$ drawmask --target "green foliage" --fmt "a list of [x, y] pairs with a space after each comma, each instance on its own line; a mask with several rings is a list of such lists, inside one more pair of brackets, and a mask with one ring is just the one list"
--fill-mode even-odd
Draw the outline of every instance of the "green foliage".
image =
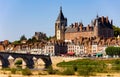
[[18, 69], [12, 68], [11, 71], [12, 74], [15, 74], [17, 70]]
[[22, 60], [17, 60], [15, 63], [15, 65], [21, 65], [22, 64]]
[[37, 40], [34, 36], [31, 40], [33, 43], [36, 42], [37, 42]]
[[63, 71], [62, 74], [65, 75], [74, 75], [75, 73], [74, 69], [69, 67]]
[[12, 69], [8, 68], [2, 68], [2, 70], [10, 71]]
[[95, 69], [90, 66], [84, 66], [86, 67], [82, 67], [78, 69], [78, 71], [79, 75], [86, 76], [93, 75], [94, 70]]
[[22, 35], [20, 38], [20, 41], [25, 40], [26, 40], [28, 39], [24, 36], [26, 35]]
[[50, 74], [55, 74], [56, 72], [57, 71], [53, 69], [52, 66], [50, 66], [47, 68], [47, 72]]
[[[67, 62], [62, 62], [57, 64], [57, 66], [65, 68], [65, 67], [68, 68], [74, 67], [72, 68], [75, 73], [75, 71], [78, 72], [79, 75], [87, 76], [91, 75], [95, 75], [95, 73], [105, 73], [112, 72], [116, 72], [120, 71], [120, 59], [115, 60], [117, 59], [107, 60], [103, 60], [93, 59], [95, 60], [89, 59], [80, 59], [76, 60]], [[109, 66], [110, 65], [112, 66]]]
[[22, 74], [25, 75], [32, 75], [32, 73], [30, 69], [28, 68], [26, 68], [22, 70]]
[[106, 51], [106, 54], [112, 56], [113, 57], [115, 55], [120, 55], [120, 47], [107, 47], [105, 51]]
[[116, 65], [120, 64], [120, 59], [119, 61], [118, 59], [114, 61], [114, 64], [118, 64]]
[[115, 59], [117, 60], [114, 60], [112, 64], [113, 66], [112, 65], [112, 70], [119, 72], [120, 70], [120, 60], [119, 59]]
[[77, 65], [74, 65], [73, 67], [74, 71], [77, 71], [78, 69]]
[[32, 39], [30, 37], [27, 41], [27, 43], [32, 43]]
[[113, 26], [114, 34], [115, 38], [116, 37], [120, 34], [120, 28], [115, 26]]
[[12, 43], [16, 45], [18, 44], [21, 44], [19, 40], [18, 42], [17, 40]]
[[80, 59], [76, 60], [67, 62], [61, 62], [56, 65], [62, 67], [66, 67], [70, 66], [68, 67], [75, 66], [81, 66], [85, 65], [83, 66], [90, 65], [94, 65], [94, 66], [98, 65], [99, 67], [100, 63], [96, 60], [86, 59]]

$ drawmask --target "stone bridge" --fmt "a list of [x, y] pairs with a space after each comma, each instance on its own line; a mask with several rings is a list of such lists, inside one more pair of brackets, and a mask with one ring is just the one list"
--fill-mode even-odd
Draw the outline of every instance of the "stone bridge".
[[[0, 58], [2, 65], [2, 67], [7, 67], [12, 66], [15, 60], [15, 59], [20, 58], [22, 58], [26, 64], [27, 67], [29, 68], [33, 68], [33, 67], [39, 58], [42, 59], [45, 64], [45, 67], [47, 67], [51, 65], [52, 64], [51, 59], [49, 55], [35, 54], [19, 53], [15, 53], [5, 52], [0, 52]], [[8, 58], [12, 57], [11, 58], [11, 59]]]

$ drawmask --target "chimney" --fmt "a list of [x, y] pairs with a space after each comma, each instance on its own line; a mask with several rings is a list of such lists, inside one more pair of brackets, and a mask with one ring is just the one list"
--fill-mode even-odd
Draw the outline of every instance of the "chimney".
[[106, 22], [108, 23], [108, 15], [106, 18]]
[[102, 23], [104, 23], [104, 17], [103, 15], [101, 19]]
[[78, 27], [78, 23], [76, 21], [74, 26], [75, 28]]
[[89, 24], [87, 27], [87, 31], [89, 31], [89, 26], [90, 28]]
[[111, 20], [111, 25], [113, 25], [113, 20]]
[[80, 31], [82, 31], [83, 25], [81, 22], [79, 25]]

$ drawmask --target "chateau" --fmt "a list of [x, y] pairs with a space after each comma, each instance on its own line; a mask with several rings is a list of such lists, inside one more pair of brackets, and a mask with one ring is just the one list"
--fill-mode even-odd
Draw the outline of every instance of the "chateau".
[[105, 16], [100, 17], [97, 15], [95, 19], [91, 21], [91, 25], [90, 23], [89, 25], [85, 27], [82, 22], [78, 23], [71, 24], [70, 26], [67, 26], [67, 18], [65, 18], [62, 11], [62, 6], [60, 9], [60, 12], [55, 23], [55, 35], [57, 40], [63, 40], [67, 42], [67, 41], [71, 41], [75, 39], [78, 39], [82, 37], [87, 38], [96, 37], [109, 38], [114, 36], [113, 28], [111, 27], [113, 26], [112, 22], [113, 24], [112, 19], [110, 22], [108, 18], [109, 17], [103, 17]]

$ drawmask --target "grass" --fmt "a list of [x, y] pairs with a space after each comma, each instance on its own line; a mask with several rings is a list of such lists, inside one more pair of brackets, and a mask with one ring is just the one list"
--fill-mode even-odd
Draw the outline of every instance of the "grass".
[[22, 60], [17, 60], [15, 63], [15, 65], [22, 65]]
[[22, 75], [32, 75], [32, 73], [30, 69], [28, 68], [26, 68], [22, 70]]
[[67, 67], [65, 68], [73, 67], [74, 71], [78, 72], [79, 75], [85, 75], [83, 76], [90, 75], [95, 75], [97, 73], [105, 73], [116, 72], [120, 72], [120, 59], [114, 59], [108, 60], [104, 60], [100, 59], [102, 60], [94, 59], [95, 60], [91, 59], [80, 59], [76, 60], [67, 62], [61, 62], [56, 65], [59, 67], [63, 67], [63, 68]]
[[75, 75], [75, 71], [72, 67], [68, 67], [70, 68], [66, 68], [63, 72], [60, 73], [63, 75]]
[[16, 68], [12, 68], [11, 71], [12, 74], [15, 74], [17, 70]]

